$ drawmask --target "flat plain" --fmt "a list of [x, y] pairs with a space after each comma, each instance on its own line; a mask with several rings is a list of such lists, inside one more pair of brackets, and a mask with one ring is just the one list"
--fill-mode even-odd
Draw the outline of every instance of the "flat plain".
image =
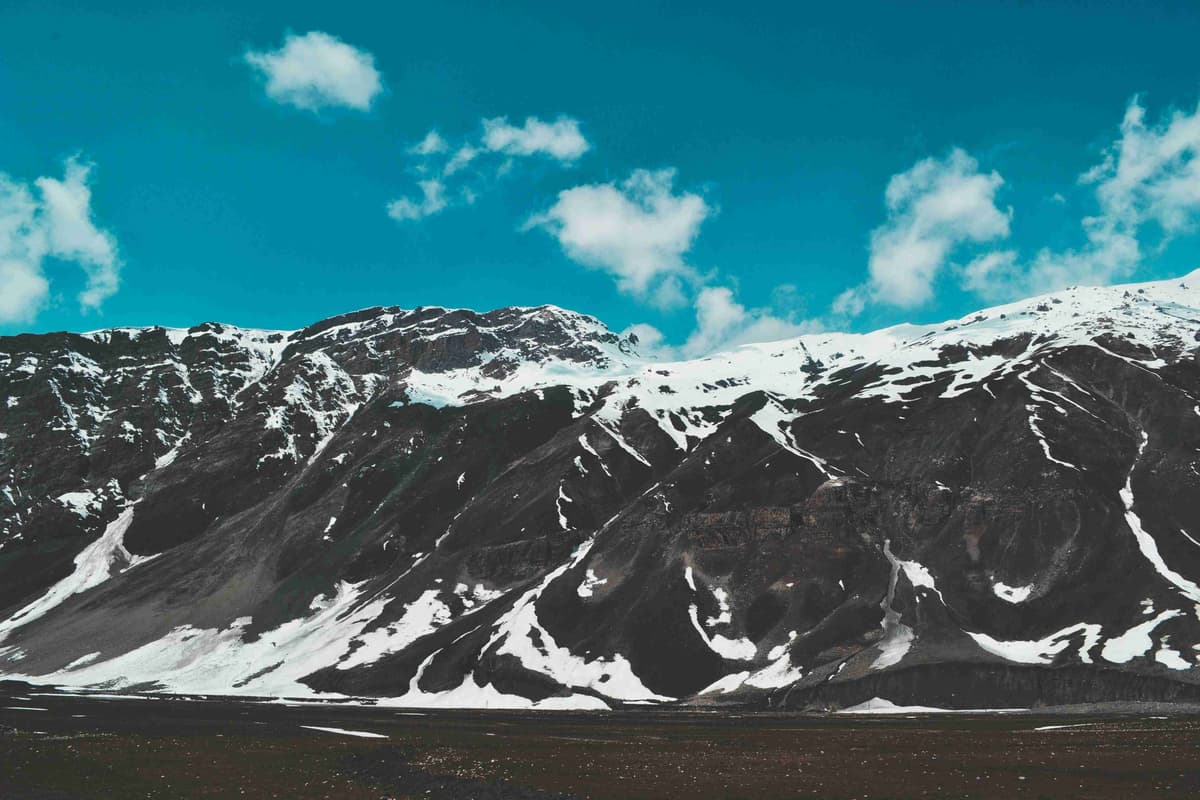
[[661, 798], [694, 797], [763, 798], [808, 797], [832, 798], [1193, 797], [1200, 795], [1200, 716], [1149, 713], [892, 715], [866, 716], [645, 710], [612, 713], [410, 710], [373, 707], [59, 695], [21, 687], [0, 693], [0, 798], [207, 798], [244, 796], [266, 798]]

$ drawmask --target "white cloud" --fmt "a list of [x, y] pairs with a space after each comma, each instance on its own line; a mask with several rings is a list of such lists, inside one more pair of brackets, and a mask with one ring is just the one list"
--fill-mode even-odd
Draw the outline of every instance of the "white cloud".
[[388, 203], [387, 214], [395, 220], [417, 220], [438, 213], [447, 207], [447, 203], [442, 182], [436, 179], [421, 181], [418, 185], [422, 193], [422, 198], [418, 201], [407, 198], [401, 198]]
[[305, 110], [316, 111], [328, 107], [344, 107], [362, 111], [369, 110], [373, 101], [382, 90], [382, 80], [370, 53], [353, 47], [326, 33], [314, 31], [300, 36], [289, 34], [281, 48], [273, 51], [247, 52], [243, 58], [266, 79], [266, 92], [273, 100]]
[[664, 334], [654, 326], [646, 323], [636, 323], [629, 326], [620, 333], [621, 337], [634, 336], [636, 351], [645, 357], [664, 359], [664, 360], [674, 358], [677, 350], [666, 343]]
[[[660, 330], [643, 322], [629, 327], [622, 333], [637, 335], [639, 353], [656, 358], [692, 357], [748, 343], [783, 339], [816, 329], [813, 322], [800, 323], [769, 308], [748, 308], [738, 301], [732, 287], [707, 285], [713, 276], [700, 274], [685, 260], [704, 222], [714, 211], [700, 194], [674, 190], [675, 169], [653, 170], [635, 170], [625, 181], [577, 186], [560, 192], [554, 204], [546, 211], [531, 218], [525, 228], [539, 227], [553, 235], [569, 258], [588, 267], [602, 269], [613, 277], [621, 290], [660, 308], [675, 308], [691, 302], [695, 317], [694, 330], [680, 347], [669, 345]], [[798, 289], [792, 284], [779, 285], [772, 294], [774, 307], [795, 306]]]
[[[1144, 250], [1161, 251], [1179, 234], [1194, 231], [1200, 218], [1200, 106], [1190, 112], [1174, 111], [1155, 124], [1148, 124], [1144, 107], [1136, 97], [1127, 106], [1116, 140], [1106, 149], [1102, 161], [1080, 176], [1080, 185], [1093, 187], [1097, 213], [1081, 220], [1085, 243], [1078, 248], [1056, 251], [1045, 247], [1027, 260], [1011, 249], [982, 252], [954, 270], [962, 287], [990, 301], [1002, 301], [1079, 284], [1103, 284], [1131, 277], [1143, 260]], [[910, 307], [930, 299], [933, 283], [960, 244], [986, 242], [1008, 236], [1008, 216], [994, 206], [994, 193], [1003, 182], [998, 174], [980, 175], [976, 162], [960, 150], [945, 161], [926, 160], [893, 178], [888, 188], [889, 221], [873, 233], [869, 284], [844, 291], [832, 304], [833, 315], [847, 317], [860, 313], [869, 301]], [[1061, 205], [1066, 199], [1057, 192], [1050, 198]]]
[[674, 169], [656, 171], [636, 170], [624, 182], [581, 185], [560, 192], [555, 203], [546, 211], [530, 219], [525, 228], [539, 227], [553, 235], [570, 258], [584, 265], [605, 270], [616, 278], [620, 289], [642, 299], [653, 299], [660, 305], [677, 304], [682, 297], [681, 280], [695, 280], [695, 272], [683, 259], [691, 247], [703, 222], [713, 211], [702, 197], [694, 193], [673, 191]]
[[[734, 290], [721, 285], [701, 288], [694, 298], [693, 309], [695, 316], [694, 329], [681, 347], [667, 344], [664, 334], [652, 325], [640, 323], [629, 326], [620, 335], [625, 336], [632, 334], [637, 337], [636, 348], [642, 356], [663, 360], [696, 357], [750, 343], [775, 341], [822, 330], [820, 324], [814, 321], [797, 321], [767, 308], [747, 308], [737, 301]], [[780, 287], [786, 295], [788, 287]]]
[[831, 312], [836, 318], [843, 319], [857, 316], [864, 311], [869, 300], [869, 287], [861, 286], [846, 289], [837, 296], [831, 305]]
[[430, 130], [420, 142], [410, 148], [409, 152], [415, 155], [426, 156], [443, 153], [449, 148], [447, 143], [436, 130]]
[[96, 309], [118, 290], [119, 282], [119, 267], [115, 239], [111, 234], [96, 227], [91, 218], [91, 192], [87, 182], [91, 168], [71, 158], [67, 162], [63, 181], [47, 177], [37, 179], [36, 184], [42, 194], [42, 208], [49, 252], [53, 256], [80, 264], [87, 275], [87, 286], [78, 298], [85, 309]]
[[479, 155], [480, 150], [470, 145], [463, 145], [457, 149], [453, 155], [445, 164], [442, 170], [442, 175], [448, 177], [458, 172], [470, 164]]
[[49, 283], [40, 268], [39, 264], [20, 259], [0, 258], [0, 323], [27, 323], [32, 321], [44, 305], [49, 292]]
[[[545, 122], [536, 117], [528, 117], [521, 127], [510, 125], [504, 117], [481, 120], [482, 132], [476, 137], [469, 137], [452, 144], [433, 129], [408, 151], [417, 161], [412, 170], [421, 175], [438, 174], [436, 198], [431, 202], [425, 184], [420, 184], [427, 201], [401, 200], [389, 203], [388, 212], [394, 219], [412, 220], [421, 218], [454, 205], [471, 205], [496, 180], [509, 174], [518, 160], [535, 156], [545, 156], [563, 165], [571, 165], [591, 147], [580, 131], [578, 120], [560, 115], [554, 122]], [[465, 172], [473, 164], [479, 168]]]
[[550, 124], [535, 117], [528, 117], [521, 127], [512, 126], [505, 117], [483, 120], [484, 132], [483, 143], [487, 150], [515, 156], [527, 156], [543, 154], [564, 162], [571, 162], [582, 156], [591, 147], [580, 131], [578, 122], [572, 118], [561, 116]]
[[1082, 221], [1087, 242], [1083, 248], [1057, 253], [1046, 250], [1039, 252], [1024, 274], [1013, 285], [1015, 292], [1046, 291], [1077, 283], [1105, 283], [1131, 276], [1142, 258], [1141, 245], [1149, 225], [1158, 236], [1158, 248], [1162, 248], [1176, 235], [1194, 229], [1200, 209], [1200, 107], [1190, 113], [1176, 111], [1154, 126], [1147, 125], [1143, 106], [1136, 97], [1127, 106], [1120, 129], [1120, 135], [1107, 150], [1102, 161], [1080, 177], [1081, 184], [1094, 186], [1099, 213]]
[[1017, 261], [1017, 252], [1010, 250], [987, 253], [977, 257], [961, 268], [960, 281], [963, 288], [992, 301], [1007, 299], [1009, 292], [1009, 288], [1021, 281], [1020, 267]]
[[74, 262], [83, 268], [88, 281], [78, 297], [82, 310], [95, 310], [118, 289], [120, 264], [115, 240], [111, 234], [97, 228], [92, 219], [89, 182], [90, 168], [72, 157], [65, 164], [65, 173], [62, 180], [43, 176], [34, 182], [37, 194], [30, 187], [0, 173], [0, 322], [23, 323], [32, 321], [49, 297], [50, 283], [45, 273], [44, 262], [49, 257]]
[[682, 347], [683, 355], [692, 357], [749, 343], [781, 340], [816, 330], [817, 326], [812, 322], [800, 323], [778, 316], [764, 308], [747, 308], [736, 300], [732, 289], [725, 287], [706, 287], [699, 292], [695, 299], [696, 327]]
[[[869, 297], [875, 301], [908, 308], [919, 306], [931, 299], [935, 282], [949, 262], [950, 255], [962, 244], [984, 242], [1008, 236], [1010, 215], [995, 205], [995, 194], [1004, 181], [997, 172], [981, 173], [977, 161], [957, 147], [944, 159], [928, 158], [892, 177], [886, 191], [888, 220], [871, 234]], [[844, 309], [861, 308], [861, 298], [846, 297], [841, 304]]]
[[36, 221], [38, 205], [29, 189], [0, 172], [0, 323], [22, 323], [31, 321], [44, 304], [49, 291], [49, 284], [43, 273], [41, 263], [46, 251], [46, 235]]

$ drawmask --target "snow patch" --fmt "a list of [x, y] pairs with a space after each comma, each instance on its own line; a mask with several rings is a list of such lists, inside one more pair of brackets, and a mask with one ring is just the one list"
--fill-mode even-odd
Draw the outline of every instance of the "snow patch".
[[300, 728], [316, 731], [330, 733], [359, 738], [384, 739], [388, 739], [388, 736], [381, 734], [369, 732], [352, 730], [335, 727], [329, 727], [305, 725], [301, 725]]
[[993, 585], [993, 591], [997, 597], [1013, 604], [1018, 604], [1023, 602], [1029, 597], [1032, 592], [1034, 587], [1030, 585], [1018, 587], [1009, 586], [997, 580]]
[[133, 556], [124, 548], [123, 537], [133, 520], [134, 506], [130, 504], [106, 528], [102, 536], [81, 551], [74, 560], [75, 568], [71, 575], [59, 581], [42, 596], [19, 610], [6, 620], [0, 623], [0, 643], [4, 640], [11, 632], [43, 616], [72, 596], [86, 591], [105, 582], [113, 575], [130, 569], [155, 557]]
[[1075, 634], [1082, 634], [1085, 642], [1079, 650], [1079, 658], [1084, 663], [1092, 663], [1090, 652], [1100, 640], [1101, 626], [1097, 624], [1078, 623], [1038, 640], [998, 640], [981, 632], [966, 631], [971, 638], [985, 651], [1011, 661], [1030, 664], [1050, 664], [1057, 655], [1065, 650], [1071, 643], [1070, 637]]
[[1147, 655], [1154, 643], [1149, 635], [1158, 625], [1168, 620], [1179, 616], [1183, 613], [1173, 608], [1160, 613], [1155, 617], [1132, 627], [1123, 634], [1107, 640], [1101, 652], [1103, 658], [1112, 663], [1126, 663], [1136, 657]]

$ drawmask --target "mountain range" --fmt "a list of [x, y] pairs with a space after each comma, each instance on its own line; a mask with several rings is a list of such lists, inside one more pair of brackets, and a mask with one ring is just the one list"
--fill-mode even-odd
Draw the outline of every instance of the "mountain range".
[[362, 700], [383, 705], [600, 709], [641, 705], [836, 710], [873, 702], [955, 708], [1020, 708], [1079, 703], [1200, 701], [1200, 271], [1176, 280], [1114, 287], [1077, 287], [932, 325], [902, 325], [866, 334], [818, 333], [682, 361], [655, 360], [593, 318], [551, 306], [494, 310], [368, 308], [288, 332], [211, 324], [0, 337], [0, 677], [95, 691]]

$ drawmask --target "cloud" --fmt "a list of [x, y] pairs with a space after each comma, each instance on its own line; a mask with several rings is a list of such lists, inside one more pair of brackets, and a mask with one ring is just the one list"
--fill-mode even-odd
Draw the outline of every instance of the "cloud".
[[119, 285], [119, 265], [115, 238], [108, 232], [98, 229], [92, 221], [91, 208], [91, 192], [87, 183], [91, 167], [79, 163], [76, 159], [68, 159], [63, 180], [45, 177], [37, 179], [36, 184], [42, 194], [42, 210], [50, 255], [82, 265], [87, 277], [86, 288], [79, 294], [79, 301], [84, 309], [98, 309], [106, 299], [116, 293]]
[[1153, 126], [1147, 124], [1145, 110], [1136, 96], [1127, 106], [1117, 139], [1108, 147], [1101, 162], [1080, 176], [1081, 184], [1094, 187], [1099, 213], [1082, 221], [1086, 239], [1084, 247], [1058, 253], [1047, 250], [1040, 251], [1024, 273], [1012, 280], [1015, 291], [1046, 291], [1077, 283], [1105, 283], [1131, 276], [1142, 258], [1142, 244], [1148, 232], [1157, 237], [1157, 249], [1163, 249], [1174, 236], [1194, 229], [1200, 209], [1200, 107], [1190, 113], [1175, 111]]
[[869, 301], [869, 287], [865, 286], [847, 288], [835, 298], [831, 306], [831, 312], [834, 317], [842, 321], [859, 315], [864, 311]]
[[[906, 308], [920, 306], [931, 299], [935, 282], [947, 265], [952, 254], [961, 244], [985, 242], [1008, 236], [1010, 214], [996, 207], [995, 196], [1003, 181], [999, 173], [980, 173], [978, 162], [964, 151], [956, 148], [944, 159], [928, 158], [890, 179], [885, 196], [888, 212], [887, 221], [871, 233], [868, 294], [872, 300]], [[839, 298], [843, 310], [861, 309], [864, 299], [860, 294]]]
[[505, 117], [483, 120], [484, 132], [483, 143], [487, 150], [517, 156], [546, 155], [563, 162], [572, 162], [589, 150], [590, 145], [580, 132], [578, 122], [572, 118], [561, 116], [552, 123], [546, 123], [535, 117], [528, 117], [520, 128], [510, 125]]
[[[952, 266], [962, 288], [993, 302], [1059, 289], [1074, 284], [1103, 284], [1130, 277], [1142, 262], [1145, 250], [1162, 251], [1177, 235], [1194, 231], [1200, 218], [1200, 106], [1190, 112], [1175, 110], [1151, 125], [1138, 97], [1128, 103], [1116, 139], [1105, 149], [1102, 160], [1079, 177], [1079, 184], [1093, 189], [1097, 213], [1080, 220], [1085, 242], [1080, 247], [1062, 250], [1042, 249], [1030, 259], [1022, 259], [1014, 248], [976, 253], [966, 264]], [[889, 221], [873, 233], [869, 283], [846, 290], [833, 301], [832, 314], [845, 318], [858, 314], [871, 302], [910, 307], [930, 300], [936, 279], [962, 245], [986, 243], [1009, 236], [1009, 215], [995, 206], [994, 194], [1004, 181], [997, 173], [981, 174], [975, 161], [958, 149], [943, 161], [928, 159], [891, 179], [887, 193]], [[1050, 198], [1061, 205], [1066, 199], [1057, 192]]]
[[445, 164], [442, 170], [442, 175], [448, 177], [460, 171], [471, 163], [479, 155], [480, 150], [470, 145], [463, 145], [457, 149], [453, 155]]
[[436, 130], [430, 130], [421, 141], [409, 149], [409, 153], [422, 156], [426, 156], [443, 153], [448, 149], [448, 144], [440, 135]]
[[267, 95], [277, 102], [314, 112], [329, 107], [343, 107], [367, 112], [382, 89], [382, 78], [374, 64], [374, 58], [370, 53], [355, 48], [326, 33], [313, 31], [301, 36], [288, 34], [281, 48], [273, 51], [248, 51], [243, 58], [265, 78]]
[[50, 283], [45, 274], [44, 263], [48, 257], [73, 262], [82, 267], [86, 276], [86, 287], [77, 295], [83, 311], [98, 309], [119, 287], [120, 262], [115, 239], [110, 233], [97, 228], [92, 219], [89, 166], [71, 157], [65, 162], [63, 179], [40, 177], [29, 187], [0, 172], [0, 323], [24, 323], [32, 321], [45, 304], [49, 295]]
[[961, 269], [960, 280], [962, 287], [989, 300], [999, 301], [1007, 298], [1010, 287], [1021, 281], [1021, 273], [1016, 251], [1011, 250], [991, 252], [978, 256]]
[[[453, 144], [445, 139], [435, 130], [429, 131], [423, 139], [408, 148], [408, 152], [416, 161], [412, 170], [419, 175], [437, 174], [439, 180], [418, 182], [426, 199], [420, 202], [409, 199], [394, 200], [387, 205], [389, 216], [396, 220], [415, 221], [456, 205], [471, 205], [495, 180], [510, 174], [517, 160], [541, 155], [568, 167], [592, 147], [581, 133], [578, 120], [560, 115], [554, 122], [545, 122], [536, 117], [528, 117], [521, 127], [510, 125], [504, 117], [481, 120], [482, 133], [475, 137], [467, 137]], [[436, 194], [431, 197], [427, 185], [436, 184]], [[479, 168], [468, 171], [473, 164]]]
[[[667, 344], [664, 334], [652, 325], [639, 323], [630, 326], [621, 332], [622, 336], [634, 335], [637, 339], [636, 348], [641, 355], [660, 360], [697, 357], [751, 343], [774, 341], [823, 330], [820, 324], [813, 321], [799, 321], [766, 308], [747, 308], [737, 301], [734, 289], [723, 286], [710, 286], [699, 289], [693, 301], [694, 328], [682, 346]], [[777, 290], [788, 294], [791, 287], [783, 286]]]
[[748, 309], [736, 300], [732, 289], [725, 287], [708, 287], [701, 290], [695, 300], [696, 328], [681, 347], [684, 356], [696, 356], [749, 343], [780, 340], [816, 330], [817, 326], [812, 322], [800, 323], [777, 316], [767, 309], [761, 308]]
[[701, 196], [688, 192], [674, 193], [675, 170], [666, 169], [657, 171], [635, 170], [624, 182], [580, 185], [560, 192], [555, 203], [546, 211], [531, 218], [524, 227], [543, 229], [552, 235], [570, 258], [586, 266], [602, 269], [615, 277], [621, 290], [644, 300], [652, 300], [661, 306], [677, 305], [683, 296], [682, 281], [696, 280], [696, 273], [684, 260], [711, 208]]
[[388, 204], [387, 212], [390, 217], [397, 220], [417, 220], [442, 211], [447, 205], [444, 193], [444, 187], [441, 181], [436, 179], [420, 181], [418, 185], [422, 193], [422, 198], [418, 202], [408, 198], [397, 199]]
[[41, 264], [46, 252], [46, 241], [44, 232], [36, 221], [38, 205], [28, 187], [17, 183], [0, 172], [0, 323], [22, 323], [32, 321], [44, 303], [49, 291], [49, 283], [43, 273]]
[[[604, 270], [615, 279], [620, 290], [659, 308], [677, 308], [690, 303], [696, 318], [692, 332], [681, 346], [669, 345], [660, 330], [643, 322], [629, 327], [622, 333], [637, 335], [639, 353], [661, 359], [697, 356], [747, 343], [778, 340], [815, 329], [814, 322], [797, 322], [791, 313], [781, 314], [771, 308], [748, 308], [737, 300], [734, 288], [710, 284], [715, 274], [701, 274], [686, 260], [702, 225], [715, 211], [701, 195], [675, 189], [675, 169], [650, 170], [638, 169], [623, 181], [582, 185], [561, 191], [552, 207], [528, 220], [526, 229], [539, 228], [551, 234], [569, 258], [588, 267]], [[784, 284], [772, 291], [772, 307], [795, 307], [799, 293], [794, 285]]]
[[27, 323], [32, 321], [44, 305], [49, 292], [49, 282], [42, 273], [39, 265], [25, 260], [0, 257], [0, 323]]
[[620, 333], [621, 338], [629, 337], [633, 339], [637, 352], [646, 357], [667, 360], [675, 357], [676, 349], [666, 343], [664, 334], [654, 326], [646, 323], [636, 323], [629, 326]]

